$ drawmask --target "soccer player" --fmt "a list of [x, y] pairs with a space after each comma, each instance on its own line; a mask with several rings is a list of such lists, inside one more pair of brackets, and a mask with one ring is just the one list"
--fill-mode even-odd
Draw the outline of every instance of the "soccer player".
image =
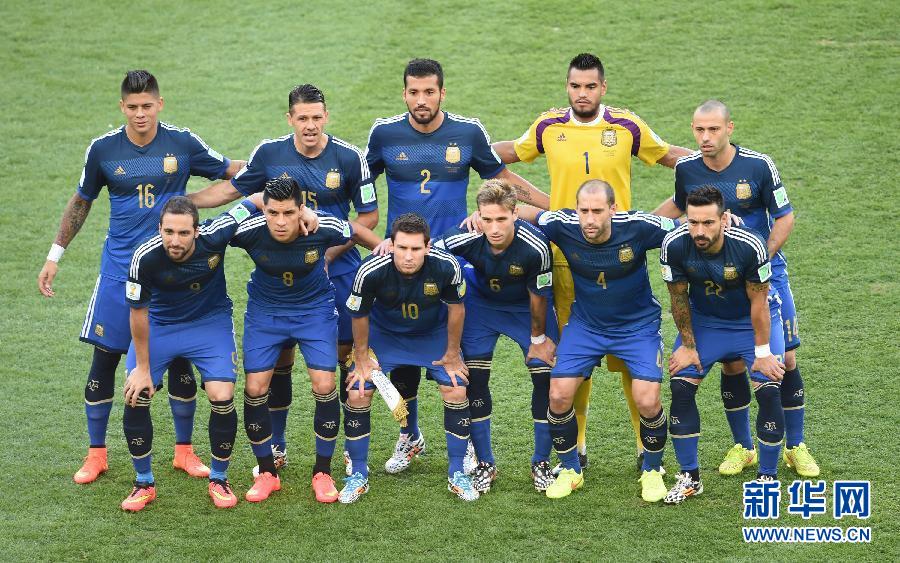
[[[263, 140], [254, 150], [246, 167], [231, 180], [190, 195], [198, 205], [217, 206], [263, 190], [267, 181], [277, 178], [292, 178], [300, 184], [304, 203], [310, 208], [327, 212], [341, 220], [348, 220], [351, 203], [357, 214], [357, 223], [371, 230], [379, 223], [376, 195], [362, 151], [353, 145], [324, 132], [329, 119], [324, 93], [314, 85], [302, 84], [292, 90], [288, 97], [287, 123], [294, 132], [276, 139]], [[360, 262], [360, 254], [349, 241], [346, 245], [330, 247], [324, 254], [328, 275], [335, 288], [338, 313], [338, 357], [342, 359], [349, 357], [352, 341], [351, 322], [346, 303], [352, 281]], [[269, 400], [273, 437], [272, 442], [276, 465], [280, 467], [286, 463], [286, 442], [285, 431], [289, 407], [292, 401], [291, 373], [293, 368], [294, 349], [292, 345], [283, 352], [275, 367]], [[342, 381], [346, 380], [346, 370], [341, 360]], [[341, 399], [346, 398], [340, 385]]]
[[[646, 264], [646, 251], [659, 247], [665, 235], [675, 227], [673, 220], [641, 212], [617, 213], [615, 192], [609, 183], [599, 180], [587, 180], [576, 191], [576, 208], [538, 213], [536, 217], [539, 228], [564, 253], [573, 275], [575, 297], [570, 318], [562, 333], [556, 363], [551, 372], [548, 418], [550, 433], [562, 466], [555, 482], [545, 490], [548, 498], [561, 498], [582, 487], [584, 480], [577, 450], [577, 427], [572, 403], [580, 383], [590, 378], [594, 366], [606, 355], [613, 354], [624, 361], [633, 379], [633, 393], [640, 415], [640, 435], [644, 451], [641, 479], [643, 501], [652, 502], [662, 500], [666, 493], [660, 467], [667, 436], [664, 411], [660, 399], [662, 368], [661, 308], [651, 289]], [[533, 208], [523, 207], [519, 216], [530, 220]]]
[[782, 335], [777, 293], [768, 291], [772, 269], [765, 243], [752, 231], [744, 227], [732, 226], [726, 230], [722, 219], [725, 209], [721, 192], [713, 186], [703, 186], [686, 196], [687, 222], [665, 237], [660, 252], [663, 278], [667, 283], [671, 299], [672, 315], [679, 333], [669, 361], [670, 385], [672, 394], [670, 430], [680, 470], [675, 484], [663, 500], [668, 504], [677, 504], [704, 491], [699, 471], [697, 450], [700, 432], [700, 419], [695, 395], [702, 380], [716, 362], [738, 357], [749, 367], [759, 409], [756, 423], [759, 452], [759, 480], [775, 480], [784, 429], [784, 415], [781, 405], [779, 382], [784, 374]]
[[[660, 164], [671, 168], [678, 157], [689, 154], [688, 149], [668, 144], [658, 137], [642, 119], [629, 110], [603, 105], [602, 100], [607, 91], [607, 83], [602, 62], [594, 54], [582, 53], [573, 58], [569, 64], [566, 81], [569, 107], [542, 113], [518, 140], [494, 143], [493, 148], [506, 164], [522, 161], [529, 162], [545, 154], [550, 178], [550, 210], [575, 207], [575, 190], [588, 179], [600, 179], [609, 183], [614, 190], [617, 209], [622, 212], [631, 209], [631, 173], [632, 157], [636, 156], [647, 165]], [[571, 273], [563, 253], [555, 252], [554, 257], [554, 297], [560, 329], [567, 323], [575, 293]], [[623, 363], [614, 356], [606, 358], [608, 370], [621, 372], [624, 393], [629, 407], [639, 454], [642, 448], [638, 410], [632, 397], [631, 379]], [[578, 444], [583, 466], [587, 464], [585, 427], [592, 380], [588, 379], [579, 388], [575, 406], [579, 431]]]
[[[315, 438], [316, 460], [312, 470], [312, 487], [318, 502], [328, 503], [338, 501], [338, 494], [331, 476], [331, 462], [340, 420], [340, 409], [335, 382], [335, 368], [337, 361], [338, 315], [335, 302], [335, 290], [326, 273], [325, 257], [329, 248], [344, 245], [353, 238], [363, 237], [370, 249], [382, 241], [369, 230], [321, 212], [316, 232], [304, 236], [300, 228], [304, 192], [295, 179], [277, 178], [266, 182], [259, 211], [242, 221], [230, 245], [246, 249], [256, 266], [247, 285], [249, 297], [244, 323], [243, 358], [246, 380], [244, 402], [244, 423], [259, 469], [253, 487], [246, 492], [246, 500], [259, 503], [281, 488], [271, 445], [272, 427], [268, 404], [268, 394], [277, 358], [285, 345], [299, 344], [309, 372], [315, 404], [313, 427]], [[253, 207], [256, 201], [243, 204]]]
[[[730, 140], [734, 127], [729, 108], [719, 100], [709, 100], [697, 107], [692, 120], [692, 130], [700, 151], [678, 161], [675, 168], [675, 195], [657, 207], [656, 213], [675, 218], [685, 213], [687, 195], [705, 185], [713, 185], [721, 191], [726, 209], [743, 219], [745, 225], [765, 238], [773, 273], [769, 283], [780, 293], [785, 352], [784, 361], [786, 370], [781, 385], [781, 397], [785, 420], [785, 436], [784, 461], [803, 477], [819, 476], [819, 468], [804, 442], [804, 421], [805, 389], [796, 360], [796, 349], [800, 344], [796, 307], [787, 274], [786, 261], [782, 248], [791, 233], [794, 222], [793, 209], [775, 164], [769, 156], [732, 144]], [[745, 367], [741, 360], [722, 363], [721, 394], [735, 442], [718, 469], [724, 475], [738, 474], [748, 465], [756, 463], [758, 453], [754, 450], [750, 432], [749, 407], [751, 400]]]
[[[443, 233], [459, 225], [467, 216], [467, 193], [470, 169], [476, 171], [483, 179], [498, 178], [517, 185], [533, 204], [546, 209], [549, 202], [546, 195], [522, 178], [508, 170], [492, 149], [487, 131], [478, 119], [460, 116], [440, 109], [446, 95], [443, 70], [439, 62], [429, 59], [413, 59], [405, 66], [403, 96], [408, 112], [395, 116], [376, 120], [371, 129], [365, 155], [374, 180], [382, 172], [386, 175], [388, 199], [387, 226], [403, 213], [414, 212], [424, 217], [433, 233]], [[388, 473], [398, 473], [408, 468], [412, 458], [425, 450], [425, 441], [418, 427], [418, 403], [416, 397], [421, 375], [419, 369], [399, 366], [391, 374], [391, 379], [406, 401], [409, 412], [406, 426], [401, 428], [393, 456], [384, 465]]]
[[526, 222], [518, 219], [516, 190], [504, 180], [493, 179], [485, 181], [476, 197], [482, 232], [469, 232], [464, 228], [455, 228], [435, 241], [432, 246], [445, 249], [466, 261], [471, 266], [463, 269], [470, 289], [465, 297], [466, 317], [462, 337], [462, 352], [469, 371], [467, 395], [471, 413], [471, 436], [478, 462], [473, 474], [473, 486], [480, 494], [488, 491], [498, 472], [491, 445], [491, 422], [492, 400], [489, 384], [494, 349], [500, 335], [506, 335], [518, 344], [522, 351], [533, 383], [531, 408], [534, 422], [534, 452], [531, 462], [533, 482], [536, 489], [543, 492], [553, 481], [549, 459], [552, 447], [546, 416], [549, 401], [550, 367], [553, 363], [558, 335], [552, 301], [552, 263], [548, 240], [540, 231]]
[[[135, 248], [158, 231], [160, 207], [172, 196], [184, 194], [188, 177], [231, 178], [244, 165], [243, 161], [230, 161], [209, 147], [193, 132], [158, 121], [164, 104], [156, 78], [145, 70], [127, 71], [121, 86], [120, 108], [127, 123], [93, 140], [86, 152], [85, 163], [77, 191], [70, 199], [63, 214], [57, 235], [38, 278], [39, 291], [47, 297], [54, 297], [52, 285], [58, 271], [58, 263], [65, 250], [80, 230], [102, 188], [107, 187], [111, 207], [108, 231], [103, 250], [100, 270], [80, 336], [81, 340], [94, 346], [92, 363], [85, 388], [85, 409], [90, 446], [83, 465], [74, 475], [74, 481], [80, 484], [91, 483], [108, 469], [106, 434], [114, 393], [115, 370], [130, 344], [129, 308], [124, 297], [128, 266]], [[195, 477], [207, 477], [210, 471], [193, 452], [191, 441], [196, 400], [196, 384], [189, 362], [175, 357], [169, 367], [169, 399], [174, 419], [176, 442], [173, 466]]]
[[430, 231], [425, 219], [415, 214], [405, 214], [396, 218], [391, 227], [393, 253], [385, 256], [372, 255], [364, 260], [357, 273], [347, 305], [353, 315], [354, 365], [348, 380], [349, 397], [344, 410], [345, 445], [350, 456], [353, 473], [348, 477], [340, 495], [340, 502], [352, 503], [368, 490], [368, 468], [367, 461], [370, 429], [371, 379], [373, 369], [388, 372], [397, 366], [406, 365], [427, 369], [431, 378], [438, 383], [444, 403], [444, 423], [449, 461], [448, 472], [448, 489], [463, 500], [472, 501], [478, 498], [470, 477], [463, 472], [463, 463], [470, 435], [470, 408], [466, 393], [468, 371], [460, 351], [460, 342], [465, 316], [465, 283], [460, 265], [452, 254], [437, 248], [429, 248]]

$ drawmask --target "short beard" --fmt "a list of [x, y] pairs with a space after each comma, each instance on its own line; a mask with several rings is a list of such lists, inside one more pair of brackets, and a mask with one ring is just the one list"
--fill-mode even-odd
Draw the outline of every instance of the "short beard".
[[598, 114], [599, 110], [600, 104], [594, 107], [591, 111], [587, 112], [583, 112], [576, 109], [574, 104], [572, 100], [570, 100], [570, 107], [573, 114], [577, 117], [583, 120], [590, 120], [596, 118]]
[[429, 117], [423, 119], [418, 117], [414, 111], [409, 111], [410, 115], [415, 122], [420, 125], [427, 125], [431, 123], [436, 117], [441, 108], [437, 108], [439, 109], [431, 113]]

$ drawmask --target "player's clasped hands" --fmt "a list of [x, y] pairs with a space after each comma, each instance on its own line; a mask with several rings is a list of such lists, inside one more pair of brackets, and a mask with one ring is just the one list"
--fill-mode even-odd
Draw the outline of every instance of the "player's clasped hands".
[[785, 371], [785, 366], [776, 356], [769, 354], [771, 355], [755, 359], [751, 368], [751, 371], [756, 371], [761, 373], [771, 380], [774, 381], [782, 381]]
[[135, 408], [138, 398], [142, 392], [146, 390], [150, 399], [154, 395], [155, 391], [150, 372], [148, 367], [137, 366], [129, 375], [126, 380], [124, 388], [125, 403]]
[[678, 373], [689, 366], [693, 366], [697, 369], [699, 373], [703, 373], [703, 368], [699, 358], [699, 354], [696, 348], [689, 348], [681, 345], [673, 352], [669, 359], [669, 372], [674, 375]]
[[464, 384], [468, 384], [468, 378], [469, 372], [459, 352], [447, 352], [438, 360], [432, 362], [432, 365], [439, 366], [443, 366], [450, 378], [453, 387], [457, 387], [460, 385], [459, 380]]

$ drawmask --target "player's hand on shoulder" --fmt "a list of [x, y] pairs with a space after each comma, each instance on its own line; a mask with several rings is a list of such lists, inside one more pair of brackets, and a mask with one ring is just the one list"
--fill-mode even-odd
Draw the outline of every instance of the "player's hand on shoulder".
[[463, 227], [469, 232], [474, 232], [483, 233], [483, 225], [481, 220], [480, 213], [476, 210], [459, 225], [461, 229]]
[[751, 371], [757, 371], [761, 373], [771, 380], [776, 382], [782, 380], [785, 370], [784, 364], [773, 355], [771, 355], [764, 357], [755, 359], [751, 368]]
[[149, 370], [147, 367], [138, 366], [129, 374], [125, 382], [124, 390], [125, 402], [132, 407], [136, 407], [138, 398], [142, 392], [146, 391], [150, 399], [154, 395], [155, 390]]
[[44, 296], [49, 298], [54, 296], [55, 294], [52, 288], [52, 284], [58, 271], [58, 264], [51, 260], [47, 260], [41, 270], [37, 281], [39, 290]]
[[726, 229], [735, 226], [744, 226], [745, 224], [744, 220], [740, 217], [730, 212], [730, 210], [726, 210], [723, 215], [724, 226]]
[[383, 256], [391, 253], [393, 249], [392, 241], [390, 238], [386, 238], [372, 250], [372, 254], [376, 256]]
[[672, 353], [669, 359], [669, 372], [673, 375], [680, 372], [689, 366], [694, 366], [702, 374], [703, 368], [699, 358], [699, 354], [696, 348], [689, 348], [682, 345]]
[[305, 206], [301, 206], [301, 218], [300, 227], [302, 236], [306, 236], [317, 231], [319, 227], [319, 217], [313, 210]]

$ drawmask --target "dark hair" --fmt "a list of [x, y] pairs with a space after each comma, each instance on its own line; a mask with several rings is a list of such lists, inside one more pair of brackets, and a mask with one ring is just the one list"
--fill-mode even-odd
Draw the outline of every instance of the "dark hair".
[[405, 69], [403, 78], [405, 87], [407, 83], [407, 77], [411, 76], [419, 78], [435, 75], [437, 78], [439, 88], [443, 88], [444, 78], [442, 67], [439, 62], [431, 59], [426, 59], [418, 58], [410, 60]]
[[430, 230], [429, 226], [423, 217], [414, 213], [405, 213], [394, 220], [391, 226], [391, 233], [390, 237], [393, 242], [398, 231], [409, 234], [420, 233], [424, 235], [426, 245], [430, 239]]
[[295, 87], [289, 94], [289, 112], [293, 112], [293, 106], [299, 103], [322, 103], [323, 107], [326, 107], [325, 97], [323, 92], [318, 88], [311, 84], [302, 84]]
[[199, 224], [199, 214], [196, 206], [187, 196], [174, 196], [166, 201], [160, 213], [160, 225], [164, 215], [169, 214], [191, 215], [193, 219], [193, 227], [197, 228]]
[[263, 201], [266, 205], [270, 200], [281, 201], [294, 200], [298, 207], [302, 206], [303, 200], [302, 193], [298, 182], [292, 178], [279, 177], [266, 181], [263, 192]]
[[588, 53], [582, 53], [575, 56], [570, 62], [567, 74], [573, 69], [583, 70], [598, 69], [600, 80], [604, 80], [604, 68], [600, 59], [595, 55]]
[[722, 193], [714, 186], [710, 185], [705, 185], [688, 194], [686, 202], [688, 206], [697, 206], [716, 205], [720, 215], [724, 212], [724, 202]]
[[596, 179], [591, 179], [584, 182], [576, 191], [576, 202], [577, 202], [582, 192], [585, 191], [591, 193], [602, 192], [606, 195], [608, 207], [615, 204], [615, 193], [610, 184], [602, 180]]
[[149, 72], [145, 70], [131, 70], [127, 72], [121, 84], [121, 98], [123, 99], [130, 94], [148, 93], [157, 97], [159, 96], [159, 87], [156, 78]]

